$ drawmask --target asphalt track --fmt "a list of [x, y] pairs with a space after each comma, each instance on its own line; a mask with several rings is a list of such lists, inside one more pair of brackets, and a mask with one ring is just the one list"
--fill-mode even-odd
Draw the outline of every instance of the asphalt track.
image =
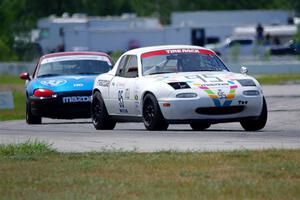
[[264, 86], [264, 93], [266, 97], [269, 110], [269, 116], [267, 125], [262, 131], [254, 132], [245, 132], [238, 123], [233, 123], [213, 125], [207, 130], [199, 132], [192, 131], [188, 125], [170, 125], [168, 131], [152, 132], [146, 131], [142, 123], [119, 123], [113, 131], [96, 131], [89, 120], [61, 120], [43, 119], [43, 125], [27, 125], [24, 120], [10, 121], [0, 122], [0, 143], [17, 143], [25, 141], [29, 139], [34, 140], [46, 141], [54, 146], [57, 150], [65, 152], [110, 151], [124, 151], [153, 152], [165, 150], [188, 151], [216, 151], [229, 150], [252, 149], [285, 148], [300, 148], [300, 85], [288, 85]]

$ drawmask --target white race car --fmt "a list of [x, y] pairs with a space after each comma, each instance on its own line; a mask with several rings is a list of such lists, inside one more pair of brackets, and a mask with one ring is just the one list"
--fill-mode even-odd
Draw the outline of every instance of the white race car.
[[209, 128], [211, 124], [226, 122], [240, 122], [243, 128], [248, 131], [255, 131], [264, 128], [267, 120], [267, 106], [260, 84], [252, 77], [245, 74], [231, 73], [225, 65], [213, 51], [198, 46], [176, 45], [170, 45], [168, 46], [157, 46], [142, 48], [131, 50], [123, 54], [118, 60], [111, 71], [107, 73], [99, 75], [95, 80], [94, 84], [92, 102], [92, 118], [95, 129], [113, 129], [117, 122], [130, 122], [143, 121], [145, 126], [149, 130], [166, 130], [169, 124], [189, 124], [193, 130], [203, 130]]

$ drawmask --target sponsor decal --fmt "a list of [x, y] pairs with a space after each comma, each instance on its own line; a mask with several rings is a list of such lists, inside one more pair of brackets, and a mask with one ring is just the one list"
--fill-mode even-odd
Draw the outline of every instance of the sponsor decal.
[[67, 83], [67, 81], [63, 79], [57, 80], [51, 79], [53, 80], [45, 80], [40, 82], [41, 84], [47, 86], [56, 87], [61, 86]]
[[242, 101], [240, 100], [238, 101], [239, 105], [247, 105], [248, 103], [248, 101]]
[[128, 110], [125, 108], [120, 108], [119, 112], [120, 111], [122, 113], [128, 113]]
[[167, 50], [165, 51], [169, 54], [180, 53], [200, 53], [200, 50], [198, 49], [173, 49], [169, 50]]
[[233, 82], [235, 81], [228, 81], [229, 85], [230, 85], [229, 92], [227, 95], [220, 89], [218, 90], [217, 94], [214, 92], [208, 87], [204, 85], [198, 86], [200, 90], [201, 89], [205, 92], [206, 92], [208, 96], [212, 99], [216, 107], [221, 107], [230, 106], [232, 102], [232, 101], [235, 97], [235, 93], [238, 86]]
[[98, 86], [105, 87], [109, 87], [110, 83], [110, 81], [106, 80], [98, 80], [97, 83]]
[[134, 96], [134, 100], [138, 100], [139, 98], [137, 94]]
[[78, 84], [73, 84], [74, 87], [83, 87], [85, 85], [81, 83], [76, 83]]
[[125, 91], [125, 98], [128, 99], [130, 98], [130, 89], [128, 87]]
[[91, 102], [91, 96], [71, 96], [69, 97], [63, 97], [63, 103], [70, 103], [85, 102]]
[[195, 86], [204, 86], [208, 87], [223, 86], [227, 86], [230, 84], [228, 83], [213, 83], [205, 84], [197, 83], [192, 84]]
[[140, 105], [138, 101], [135, 102], [135, 107], [138, 115], [142, 114], [141, 113], [140, 109], [141, 111], [140, 106]]
[[154, 56], [161, 55], [172, 54], [189, 53], [196, 53], [203, 54], [214, 55], [216, 54], [212, 51], [203, 49], [170, 49], [166, 50], [161, 50], [148, 52], [144, 53], [141, 55], [142, 59]]

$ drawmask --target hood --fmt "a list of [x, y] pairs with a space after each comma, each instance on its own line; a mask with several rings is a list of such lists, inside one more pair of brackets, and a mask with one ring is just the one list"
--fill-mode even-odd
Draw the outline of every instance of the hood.
[[32, 84], [34, 88], [40, 88], [49, 89], [55, 92], [76, 91], [83, 91], [92, 90], [94, 82], [95, 79], [97, 75], [84, 75], [86, 76], [78, 75], [74, 75], [70, 76], [60, 76], [50, 77], [40, 78], [33, 80], [31, 84]]
[[165, 83], [180, 82], [185, 82], [192, 88], [198, 88], [199, 86], [216, 87], [228, 87], [228, 85], [233, 85], [231, 84], [240, 85], [236, 80], [241, 79], [250, 79], [255, 81], [252, 77], [242, 74], [235, 73], [229, 72], [225, 72], [223, 71], [219, 72], [213, 71], [215, 72], [188, 72], [178, 73], [162, 74], [150, 76], [146, 77], [154, 80], [152, 81], [160, 81]]

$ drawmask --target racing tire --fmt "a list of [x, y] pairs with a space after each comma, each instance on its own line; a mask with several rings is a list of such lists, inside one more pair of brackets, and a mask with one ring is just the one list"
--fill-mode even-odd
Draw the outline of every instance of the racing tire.
[[26, 103], [26, 123], [29, 124], [41, 124], [42, 122], [42, 118], [40, 116], [36, 116], [32, 114], [31, 109], [30, 101], [27, 100]]
[[202, 131], [210, 127], [211, 125], [212, 124], [197, 122], [192, 122], [191, 124], [190, 122], [190, 127], [195, 131]]
[[241, 121], [240, 123], [242, 127], [243, 127], [245, 131], [257, 131], [263, 129], [265, 126], [267, 121], [268, 113], [266, 102], [264, 96], [263, 99], [263, 107], [260, 115], [257, 119], [253, 120]]
[[147, 130], [155, 131], [162, 130], [167, 130], [167, 129], [169, 125], [164, 118], [161, 111], [158, 103], [155, 97], [151, 94], [147, 94], [144, 98], [143, 105], [143, 118], [144, 126], [145, 126]]
[[91, 108], [91, 116], [94, 127], [98, 130], [111, 130], [115, 128], [116, 122], [109, 119], [109, 116], [107, 110], [105, 106], [104, 101], [100, 92], [95, 92], [93, 95], [92, 103]]

